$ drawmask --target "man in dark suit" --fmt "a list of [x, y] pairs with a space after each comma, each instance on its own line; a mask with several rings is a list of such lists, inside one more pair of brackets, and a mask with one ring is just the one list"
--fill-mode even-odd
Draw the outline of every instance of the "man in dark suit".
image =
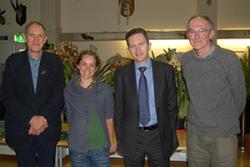
[[137, 28], [129, 31], [126, 35], [126, 39], [129, 51], [133, 57], [134, 61], [117, 70], [115, 74], [115, 113], [114, 117], [116, 133], [118, 145], [118, 150], [124, 157], [124, 162], [126, 167], [143, 167], [144, 165], [145, 156], [147, 155], [149, 159], [149, 163], [150, 167], [165, 167], [170, 166], [170, 156], [178, 146], [178, 142], [176, 134], [177, 106], [177, 100], [174, 68], [168, 64], [157, 62], [149, 58], [148, 52], [149, 53], [151, 45], [145, 30], [141, 28]]
[[6, 111], [5, 120], [6, 143], [14, 149], [19, 167], [36, 167], [36, 157], [40, 167], [52, 167], [54, 163], [55, 149], [58, 141], [60, 137], [61, 125], [60, 113], [64, 102], [63, 96], [64, 80], [64, 75], [62, 65], [59, 59], [56, 55], [47, 52], [42, 49], [47, 39], [45, 27], [41, 23], [37, 22], [30, 22], [25, 29], [25, 40], [27, 48], [25, 51], [13, 54], [7, 59], [4, 74], [2, 87], [3, 91], [3, 100]]

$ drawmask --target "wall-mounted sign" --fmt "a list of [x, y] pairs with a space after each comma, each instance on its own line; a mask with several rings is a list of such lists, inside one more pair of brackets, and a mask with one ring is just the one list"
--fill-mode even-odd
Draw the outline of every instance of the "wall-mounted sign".
[[24, 38], [24, 35], [22, 34], [15, 34], [14, 37], [14, 41], [18, 43], [24, 43], [25, 42]]
[[8, 40], [8, 36], [0, 36], [0, 41], [7, 41]]

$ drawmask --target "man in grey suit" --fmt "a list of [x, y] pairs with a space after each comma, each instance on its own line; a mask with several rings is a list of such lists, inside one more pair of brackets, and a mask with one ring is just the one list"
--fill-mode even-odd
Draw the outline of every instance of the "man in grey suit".
[[117, 136], [118, 150], [124, 157], [124, 162], [126, 167], [143, 167], [144, 165], [145, 156], [149, 156], [149, 163], [150, 167], [165, 167], [170, 166], [170, 156], [178, 146], [178, 142], [176, 134], [177, 106], [177, 100], [175, 78], [175, 72], [173, 67], [167, 64], [155, 61], [149, 58], [148, 54], [151, 47], [148, 36], [145, 30], [141, 28], [135, 28], [126, 33], [126, 39], [129, 50], [134, 59], [132, 62], [117, 70], [115, 74], [115, 115], [114, 115], [116, 135]]

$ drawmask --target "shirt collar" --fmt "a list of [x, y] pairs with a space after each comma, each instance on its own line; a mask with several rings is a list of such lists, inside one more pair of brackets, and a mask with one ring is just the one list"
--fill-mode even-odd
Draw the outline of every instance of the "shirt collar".
[[40, 61], [42, 56], [42, 50], [41, 53], [41, 57], [40, 55], [39, 59], [35, 60], [36, 59], [32, 58], [32, 56], [29, 50], [27, 51], [29, 59], [29, 60], [36, 61]]
[[210, 50], [205, 54], [201, 57], [197, 55], [197, 53], [193, 50], [197, 58], [206, 58], [210, 55], [212, 54], [215, 49], [215, 45], [213, 44], [212, 43]]
[[[148, 69], [152, 68], [152, 62], [151, 58], [148, 58], [148, 59], [145, 65], [143, 66], [146, 67]], [[140, 69], [138, 68], [141, 67], [141, 65], [135, 61], [135, 66], [136, 70]]]

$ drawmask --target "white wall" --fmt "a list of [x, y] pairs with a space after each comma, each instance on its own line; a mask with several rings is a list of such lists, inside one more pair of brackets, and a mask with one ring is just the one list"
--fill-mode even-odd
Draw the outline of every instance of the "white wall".
[[[18, 0], [27, 6], [27, 22], [34, 20], [42, 20], [50, 16], [40, 16], [42, 15], [46, 15], [46, 11], [51, 11], [54, 5], [48, 5], [56, 2], [53, 1], [60, 1], [61, 18], [60, 18], [62, 33], [91, 32], [118, 31], [126, 31], [134, 27], [144, 27], [145, 29], [156, 30], [184, 30], [187, 21], [189, 17], [197, 12], [197, 0], [135, 0], [135, 13], [130, 18], [129, 25], [126, 25], [126, 19], [122, 16], [120, 16], [121, 22], [118, 26], [118, 0], [41, 0]], [[217, 10], [218, 29], [250, 29], [250, 14], [249, 10], [250, 4], [250, 0], [212, 0], [213, 3], [217, 2], [218, 12]], [[12, 34], [23, 30], [25, 26], [19, 26], [15, 20], [15, 13], [11, 5], [9, 0], [0, 0], [0, 9], [7, 11], [4, 15], [6, 19], [6, 25], [0, 25], [0, 34]], [[49, 29], [53, 29], [53, 25], [48, 25]]]
[[[0, 9], [7, 11], [2, 15], [4, 16], [6, 20], [6, 24], [4, 25], [0, 25], [0, 33], [1, 35], [6, 34], [12, 34], [23, 31], [25, 25], [23, 25], [21, 26], [16, 23], [16, 16], [14, 10], [11, 5], [10, 0], [0, 0]], [[32, 20], [39, 20], [40, 18], [40, 0], [19, 0], [19, 4], [20, 2], [27, 7], [27, 19], [26, 23]], [[14, 4], [17, 1], [13, 0]]]
[[126, 25], [126, 19], [122, 16], [120, 16], [121, 22], [119, 26], [118, 21], [118, 0], [61, 0], [61, 21], [62, 33], [83, 32], [93, 32], [116, 31], [126, 31], [132, 28], [137, 27], [144, 27], [145, 29], [156, 30], [183, 30], [188, 18], [192, 15], [196, 13], [196, 0], [135, 0], [135, 11], [133, 15], [129, 18], [129, 23], [130, 24]]
[[[15, 20], [16, 15], [11, 5], [10, 0], [0, 0], [0, 9], [4, 10], [6, 11], [3, 16], [4, 16], [6, 20], [6, 24], [4, 25], [0, 25], [0, 35], [7, 35], [11, 37], [15, 34], [24, 31], [25, 25], [31, 21], [38, 21], [42, 22], [45, 26], [47, 30], [48, 34], [48, 38], [50, 43], [55, 43], [57, 39], [58, 34], [57, 34], [60, 30], [60, 13], [59, 15], [60, 9], [60, 0], [18, 0], [19, 4], [21, 3], [27, 7], [27, 12], [26, 10], [27, 18], [26, 22], [25, 24], [21, 26], [16, 23], [16, 18]], [[12, 0], [15, 4], [16, 4], [16, 0]]]
[[216, 0], [218, 4], [217, 12], [217, 16], [218, 24], [217, 23], [218, 29], [224, 30], [222, 29], [232, 29], [230, 30], [237, 29], [235, 30], [242, 29], [250, 29], [250, 0]]
[[[197, 1], [201, 0], [135, 0], [135, 13], [130, 18], [128, 27], [126, 24], [126, 20], [122, 15], [120, 25], [118, 25], [118, 0], [61, 0], [61, 25], [63, 33], [82, 32], [92, 32], [115, 31], [126, 31], [134, 27], [144, 27], [145, 29], [156, 30], [184, 30], [187, 21], [189, 17], [197, 13]], [[217, 15], [218, 29], [250, 29], [250, 14], [249, 10], [250, 4], [250, 0], [212, 0], [212, 3], [217, 3]]]
[[[135, 27], [143, 27], [148, 30], [158, 30], [162, 31], [167, 30], [184, 30], [188, 19], [192, 15], [196, 14], [198, 10], [197, 2], [201, 0], [135, 0], [135, 13], [129, 18], [129, 25], [126, 25], [126, 18], [120, 15], [120, 26], [118, 23], [118, 0], [18, 0], [27, 6], [27, 22], [32, 20], [45, 21], [47, 27], [50, 33], [61, 29], [62, 33], [102, 32], [125, 31]], [[249, 10], [250, 4], [250, 0], [212, 0], [213, 3], [217, 1], [217, 24], [219, 29], [250, 29], [250, 14]], [[17, 24], [15, 20], [15, 13], [11, 5], [9, 0], [0, 0], [0, 9], [6, 10], [5, 16], [7, 23], [6, 25], [0, 25], [0, 35], [6, 35], [12, 38], [13, 34], [18, 32], [23, 31], [24, 27]], [[115, 41], [98, 42], [75, 42], [79, 47], [81, 49], [87, 49], [91, 43], [96, 45], [99, 51], [103, 56], [106, 59], [108, 55], [113, 55], [118, 52], [124, 54], [128, 54], [125, 44], [118, 44], [121, 42]], [[11, 48], [11, 40], [6, 43], [0, 43], [0, 64], [5, 60], [6, 53], [5, 52]], [[53, 10], [61, 11], [60, 15], [56, 13], [53, 14]], [[54, 25], [53, 22], [58, 15], [59, 17], [57, 21]], [[53, 9], [57, 3], [60, 9]], [[179, 51], [185, 51], [187, 47], [185, 47]], [[166, 50], [170, 45], [166, 44]], [[49, 39], [53, 39], [50, 36]], [[51, 15], [47, 13], [52, 13]]]
[[[196, 13], [196, 0], [135, 0], [135, 12], [129, 19], [129, 24], [126, 26], [126, 18], [120, 15], [120, 26], [118, 23], [118, 0], [61, 0], [61, 23], [62, 33], [70, 33], [93, 32], [113, 32], [126, 31], [135, 27], [142, 27], [148, 30], [184, 30], [188, 19], [192, 15]], [[90, 45], [96, 46], [99, 54], [103, 61], [118, 53], [124, 56], [129, 56], [129, 54], [125, 41], [84, 41], [82, 42], [74, 42], [74, 44], [78, 46], [79, 50], [89, 49]], [[161, 46], [152, 44], [152, 49], [156, 55], [163, 53], [163, 49], [176, 48], [174, 43], [170, 44], [169, 42], [162, 42]], [[187, 50], [188, 44], [186, 41], [185, 45], [177, 51], [183, 51]]]
[[97, 41], [79, 42], [73, 42], [73, 44], [77, 46], [79, 51], [86, 50], [86, 49], [90, 49], [90, 46], [93, 45], [97, 48], [97, 52], [100, 58], [104, 61], [118, 53], [122, 55], [123, 56], [128, 56], [129, 54], [127, 50], [126, 42], [122, 40], [120, 41]]
[[[62, 33], [102, 32], [113, 32], [126, 31], [135, 27], [142, 27], [148, 30], [158, 30], [162, 31], [167, 30], [185, 30], [186, 23], [189, 17], [206, 8], [206, 12], [209, 12], [209, 7], [197, 5], [200, 0], [135, 0], [135, 13], [129, 18], [129, 25], [126, 25], [126, 19], [122, 16], [120, 16], [120, 26], [118, 23], [118, 0], [61, 0], [61, 23]], [[249, 10], [250, 4], [250, 0], [212, 0], [212, 3], [217, 3], [217, 23], [218, 29], [250, 29], [250, 14]], [[125, 41], [85, 41], [83, 42], [74, 42], [79, 48], [79, 50], [88, 49], [90, 45], [95, 45], [98, 49], [98, 51], [103, 60], [120, 52], [124, 57], [129, 55]], [[181, 52], [186, 51], [191, 48], [187, 41], [183, 44], [174, 44], [173, 41], [165, 41], [159, 46], [153, 43], [152, 48], [156, 54], [161, 53], [162, 49], [175, 48]], [[211, 9], [212, 13], [209, 14], [213, 16], [216, 13], [213, 13], [215, 9]]]
[[[5, 10], [5, 12], [3, 15], [6, 21], [6, 24], [4, 25], [0, 25], [0, 35], [3, 36], [7, 36], [8, 38], [8, 40], [2, 41], [0, 41], [0, 64], [4, 64], [6, 59], [14, 50], [14, 34], [18, 33], [23, 31], [25, 25], [21, 26], [16, 23], [16, 17], [15, 12], [11, 5], [10, 0], [0, 0], [0, 8], [1, 10]], [[39, 5], [40, 1], [25, 0], [21, 0], [22, 4], [26, 6], [27, 8], [27, 22], [30, 20], [34, 20], [38, 18], [36, 17], [40, 17], [40, 15], [35, 13], [40, 11]], [[15, 0], [14, 3], [15, 5]], [[33, 13], [35, 14], [30, 14]]]
[[[116, 41], [91, 41], [77, 42], [73, 42], [74, 45], [77, 46], [79, 51], [90, 49], [90, 46], [93, 45], [97, 48], [97, 52], [102, 60], [104, 61], [113, 56], [117, 54], [119, 54], [125, 57], [129, 57], [131, 56], [127, 48], [127, 44], [126, 44], [125, 40], [120, 40]], [[150, 55], [151, 57], [151, 51], [153, 51], [155, 56], [157, 56], [160, 54], [164, 53], [163, 49], [168, 50], [168, 48], [172, 49], [176, 48], [177, 50], [175, 51], [180, 52], [184, 52], [190, 50], [191, 48], [188, 41], [189, 40], [182, 40], [150, 40], [151, 44], [151, 48]]]

